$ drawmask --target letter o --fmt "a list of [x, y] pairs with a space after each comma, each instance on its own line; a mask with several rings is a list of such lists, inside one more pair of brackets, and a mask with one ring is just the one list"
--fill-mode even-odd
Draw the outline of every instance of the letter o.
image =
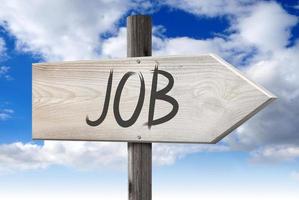
[[144, 79], [142, 73], [138, 73], [140, 80], [141, 85], [139, 95], [138, 101], [135, 109], [133, 114], [132, 114], [131, 118], [127, 120], [123, 120], [120, 114], [119, 109], [120, 99], [123, 88], [129, 77], [137, 73], [133, 72], [127, 72], [122, 78], [119, 83], [116, 91], [113, 108], [115, 118], [118, 124], [122, 127], [128, 127], [134, 124], [138, 118], [140, 114], [144, 102], [145, 92], [145, 86]]

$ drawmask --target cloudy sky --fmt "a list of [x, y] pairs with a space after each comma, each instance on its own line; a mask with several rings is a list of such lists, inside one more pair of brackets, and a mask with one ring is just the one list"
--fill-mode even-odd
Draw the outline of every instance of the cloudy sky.
[[37, 62], [126, 57], [126, 16], [134, 14], [147, 14], [152, 16], [153, 24], [153, 55], [185, 55], [207, 53], [216, 53], [236, 66], [254, 80], [273, 92], [279, 99], [247, 122], [216, 145], [153, 144], [153, 200], [171, 199], [175, 200], [184, 199], [194, 200], [201, 199], [254, 199], [258, 200], [271, 199], [297, 199], [299, 195], [299, 28], [299, 1], [295, 0], [284, 1], [226, 0], [165, 0], [157, 1], [131, 0], [95, 0], [87, 1], [53, 0], [49, 1], [27, 0], [0, 0], [0, 199], [22, 199], [101, 199], [115, 200], [127, 198], [127, 152], [125, 143], [85, 142], [31, 141], [31, 64]]

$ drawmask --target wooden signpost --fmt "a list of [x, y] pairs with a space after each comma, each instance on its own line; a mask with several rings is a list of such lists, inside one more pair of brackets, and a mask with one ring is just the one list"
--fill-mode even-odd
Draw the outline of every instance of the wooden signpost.
[[82, 61], [33, 64], [32, 80], [33, 84], [33, 139], [67, 140], [110, 141], [128, 141], [129, 173], [129, 200], [146, 200], [151, 199], [151, 142], [215, 143], [224, 137], [276, 98], [274, 95], [251, 81], [235, 68], [216, 55], [211, 54], [191, 56], [146, 57], [151, 55], [151, 20], [149, 16], [129, 16], [127, 23], [128, 34], [127, 39], [129, 58], [93, 61]]
[[149, 57], [128, 58], [116, 60], [86, 61], [55, 63], [43, 63], [33, 65], [33, 137], [37, 139], [119, 141], [144, 142], [179, 142], [202, 143], [215, 143], [226, 135], [274, 99], [273, 95], [247, 79], [239, 72], [221, 59], [214, 55], [199, 55], [201, 56]]

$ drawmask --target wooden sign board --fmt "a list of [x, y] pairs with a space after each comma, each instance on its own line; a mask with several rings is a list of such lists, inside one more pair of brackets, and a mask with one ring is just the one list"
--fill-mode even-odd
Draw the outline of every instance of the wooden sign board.
[[70, 140], [109, 141], [167, 142], [206, 143], [216, 143], [269, 103], [275, 98], [271, 93], [249, 80], [236, 69], [215, 55], [202, 55], [196, 56], [139, 57], [96, 61], [81, 61], [54, 63], [45, 63], [33, 64], [32, 78], [33, 82], [33, 139]]

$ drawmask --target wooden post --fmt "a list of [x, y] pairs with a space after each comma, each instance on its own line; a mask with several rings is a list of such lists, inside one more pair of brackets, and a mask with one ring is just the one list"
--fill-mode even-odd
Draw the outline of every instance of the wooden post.
[[[129, 200], [151, 200], [152, 196], [152, 189], [151, 185], [152, 181], [152, 143], [128, 143], [128, 190]], [[129, 16], [127, 19], [127, 57], [151, 56], [152, 52], [152, 31], [151, 16], [136, 15], [138, 16]]]

